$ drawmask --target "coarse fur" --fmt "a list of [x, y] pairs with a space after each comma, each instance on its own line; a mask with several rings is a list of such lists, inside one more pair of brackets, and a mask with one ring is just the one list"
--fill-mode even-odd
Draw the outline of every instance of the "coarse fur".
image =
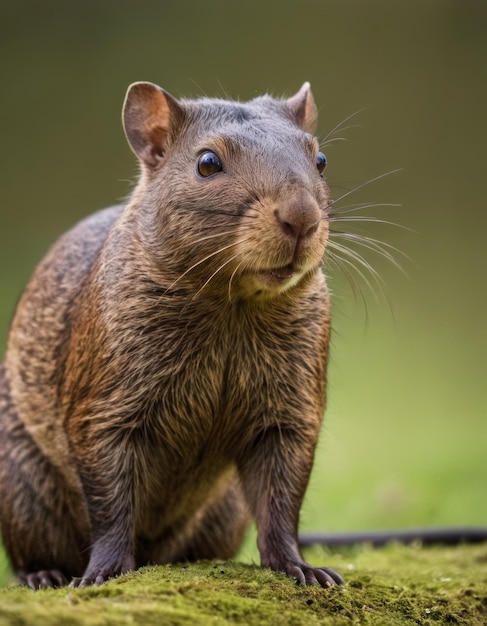
[[[297, 541], [298, 519], [324, 411], [330, 323], [329, 296], [321, 267], [328, 235], [329, 190], [317, 167], [319, 145], [313, 136], [316, 109], [308, 84], [286, 101], [263, 96], [246, 103], [210, 99], [179, 101], [152, 83], [136, 83], [129, 88], [124, 108], [125, 133], [141, 164], [140, 180], [126, 205], [106, 209], [82, 221], [58, 241], [37, 268], [20, 301], [10, 329], [5, 359], [0, 368], [0, 518], [3, 540], [18, 579], [33, 587], [96, 584], [145, 564], [204, 558], [230, 558], [238, 550], [251, 516], [256, 520], [262, 565], [295, 577], [300, 582], [329, 586], [343, 581], [332, 569], [311, 567], [302, 560]], [[222, 168], [209, 173], [197, 165], [207, 152], [217, 156]]]

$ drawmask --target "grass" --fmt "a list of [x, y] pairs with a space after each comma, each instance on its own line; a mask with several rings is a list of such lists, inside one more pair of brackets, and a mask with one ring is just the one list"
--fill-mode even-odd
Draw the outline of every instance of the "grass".
[[73, 626], [84, 624], [90, 626], [134, 624], [179, 626], [185, 624], [214, 626], [229, 624], [260, 625], [318, 625], [379, 624], [410, 625], [463, 624], [475, 626], [487, 623], [487, 546], [463, 546], [456, 548], [423, 548], [392, 545], [378, 551], [364, 546], [332, 553], [319, 547], [309, 550], [306, 555], [310, 561], [334, 567], [346, 576], [347, 586], [325, 590], [315, 587], [298, 587], [289, 579], [253, 565], [233, 562], [201, 562], [196, 564], [146, 568], [94, 588], [32, 591], [15, 585], [0, 589], [0, 625]]

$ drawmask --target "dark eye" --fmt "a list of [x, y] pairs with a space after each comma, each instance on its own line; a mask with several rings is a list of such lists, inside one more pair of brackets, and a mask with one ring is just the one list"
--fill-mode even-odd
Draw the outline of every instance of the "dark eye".
[[327, 164], [327, 159], [323, 152], [318, 152], [316, 159], [316, 162], [317, 168], [320, 173], [321, 174], [324, 170], [325, 169]]
[[213, 175], [219, 172], [223, 169], [221, 161], [219, 157], [215, 153], [210, 151], [206, 151], [199, 157], [197, 167], [199, 175], [203, 177], [208, 177]]

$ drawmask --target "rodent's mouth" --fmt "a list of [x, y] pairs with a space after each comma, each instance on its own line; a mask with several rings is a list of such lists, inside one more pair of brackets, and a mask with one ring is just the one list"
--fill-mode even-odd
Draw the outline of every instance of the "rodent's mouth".
[[258, 278], [261, 282], [270, 287], [276, 287], [284, 285], [293, 279], [299, 276], [299, 271], [294, 264], [289, 264], [285, 266], [261, 271], [258, 274]]

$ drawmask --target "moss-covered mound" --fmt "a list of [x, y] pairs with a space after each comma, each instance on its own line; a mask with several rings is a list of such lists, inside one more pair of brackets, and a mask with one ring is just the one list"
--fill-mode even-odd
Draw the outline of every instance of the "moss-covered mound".
[[334, 567], [346, 576], [348, 585], [327, 590], [314, 587], [298, 587], [290, 580], [255, 566], [229, 562], [205, 562], [183, 566], [151, 567], [119, 578], [100, 587], [33, 591], [13, 585], [0, 590], [0, 625], [73, 626], [80, 624], [109, 626], [129, 624], [177, 626], [185, 624], [206, 626], [230, 624], [254, 625], [321, 625], [376, 624], [412, 625], [467, 624], [473, 626], [487, 625], [487, 545], [470, 547], [421, 549], [417, 547], [390, 546], [382, 550], [374, 550], [363, 547], [338, 553], [329, 553], [317, 548], [306, 554], [310, 561]]

